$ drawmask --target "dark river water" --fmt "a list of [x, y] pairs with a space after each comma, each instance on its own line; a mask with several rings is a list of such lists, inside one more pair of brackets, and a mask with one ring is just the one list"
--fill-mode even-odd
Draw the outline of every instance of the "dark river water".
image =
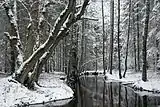
[[81, 77], [80, 79], [81, 83], [79, 84], [77, 84], [77, 99], [71, 101], [68, 105], [62, 107], [160, 107], [160, 95], [151, 93], [140, 92], [136, 92], [132, 89], [121, 84], [116, 82], [104, 82], [102, 77], [92, 76], [89, 76], [85, 77]]
[[[53, 106], [51, 102], [51, 104], [47, 104], [45, 107], [160, 107], [160, 95], [151, 93], [143, 92], [138, 92], [126, 86], [120, 84], [122, 83], [114, 82], [105, 82], [103, 79], [103, 77], [97, 76], [88, 76], [86, 77], [84, 76], [80, 78], [80, 84], [77, 84], [77, 92], [76, 94], [77, 98], [76, 98], [71, 101], [66, 105], [62, 106]], [[41, 106], [37, 106], [39, 107], [43, 107]]]

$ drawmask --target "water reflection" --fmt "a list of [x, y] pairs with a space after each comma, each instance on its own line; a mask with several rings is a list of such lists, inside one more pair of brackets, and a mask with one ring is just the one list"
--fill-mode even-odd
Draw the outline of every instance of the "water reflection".
[[[107, 83], [103, 81], [103, 78], [98, 76], [89, 76], [87, 77], [81, 77], [80, 80], [81, 81], [79, 90], [79, 94], [78, 99], [82, 99], [80, 100], [78, 100], [77, 107], [158, 107], [158, 104], [160, 107], [160, 96], [146, 95], [141, 95], [134, 92], [135, 91], [131, 89], [120, 84], [121, 83], [111, 82]], [[75, 105], [74, 107], [76, 107]]]

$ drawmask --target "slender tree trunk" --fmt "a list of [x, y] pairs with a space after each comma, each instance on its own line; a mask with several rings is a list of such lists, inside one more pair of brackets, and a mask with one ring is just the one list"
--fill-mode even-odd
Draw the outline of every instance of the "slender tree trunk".
[[136, 11], [137, 15], [136, 17], [137, 23], [136, 22], [137, 32], [137, 68], [138, 68], [137, 70], [139, 73], [140, 69], [140, 43], [139, 42], [140, 38], [139, 35], [140, 37], [139, 26], [139, 3], [137, 3], [137, 13]]
[[105, 30], [104, 25], [104, 7], [103, 0], [102, 1], [102, 31], [103, 45], [103, 53], [102, 51], [103, 55], [103, 74], [105, 75], [106, 74], [105, 69], [105, 32], [104, 28]]
[[[86, 35], [84, 38], [85, 38], [84, 45], [84, 63], [88, 62], [87, 61], [87, 43], [88, 39]], [[84, 65], [83, 68], [84, 66], [84, 71], [88, 70], [87, 69], [87, 65], [85, 63]]]
[[145, 4], [146, 6], [145, 17], [144, 28], [143, 43], [143, 47], [142, 51], [143, 57], [143, 66], [142, 75], [142, 79], [144, 82], [147, 81], [147, 43], [148, 29], [149, 21], [150, 7], [150, 0], [146, 0]]
[[110, 18], [111, 24], [111, 30], [110, 43], [110, 74], [112, 74], [113, 58], [113, 49], [114, 45], [113, 47], [114, 42], [113, 44], [114, 40], [114, 0], [111, 0], [110, 4], [111, 2], [111, 11], [110, 9], [111, 18], [110, 16], [111, 20]]
[[7, 73], [8, 72], [9, 73], [7, 68], [8, 68], [7, 64], [8, 60], [7, 62], [8, 58], [7, 53], [8, 48], [7, 43], [7, 38], [5, 38], [5, 54], [4, 67], [4, 72]]
[[95, 68], [97, 73], [98, 67], [98, 60], [97, 62], [98, 54], [97, 50], [98, 52], [97, 47], [97, 46], [95, 47], [96, 59], [96, 67]]
[[62, 44], [62, 51], [63, 49], [62, 58], [62, 72], [66, 71], [65, 70], [65, 39], [64, 37]]
[[62, 40], [59, 45], [59, 70], [61, 73], [62, 69]]
[[79, 66], [80, 64], [79, 68], [80, 67], [79, 69], [82, 73], [84, 70], [84, 68], [82, 66], [84, 62], [84, 37], [85, 39], [84, 35], [85, 25], [85, 20], [83, 18], [82, 23], [82, 27], [81, 25], [82, 29], [81, 42], [81, 51], [80, 62]]
[[136, 39], [134, 35], [134, 41], [133, 39], [134, 44], [133, 42], [134, 46], [134, 60], [135, 70], [137, 73], [137, 58], [136, 53], [137, 55], [136, 44]]
[[135, 12], [134, 14], [134, 8], [132, 8], [132, 13], [133, 11], [132, 15], [133, 13], [132, 17], [133, 21], [132, 26], [132, 30], [133, 28], [132, 34], [134, 37], [133, 38], [134, 52], [134, 66], [136, 73], [137, 71], [137, 53], [136, 44], [136, 40], [135, 29], [134, 31], [135, 27], [135, 20], [134, 16]]
[[67, 75], [67, 53], [66, 46], [67, 48], [67, 44], [66, 40], [67, 41], [65, 36], [64, 41], [64, 71]]
[[122, 78], [121, 71], [121, 62], [120, 49], [121, 51], [120, 46], [120, 0], [118, 0], [118, 32], [117, 36], [118, 46], [118, 62], [119, 76], [120, 80]]
[[128, 26], [127, 38], [126, 49], [125, 63], [125, 70], [123, 76], [124, 78], [125, 76], [127, 71], [127, 67], [128, 53], [128, 48], [129, 44], [130, 32], [130, 27], [131, 19], [130, 21], [131, 15], [131, 0], [129, 0], [129, 13]]

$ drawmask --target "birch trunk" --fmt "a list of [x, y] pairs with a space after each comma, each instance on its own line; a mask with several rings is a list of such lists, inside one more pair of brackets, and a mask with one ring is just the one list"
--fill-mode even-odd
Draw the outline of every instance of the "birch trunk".
[[[13, 74], [15, 71], [16, 70], [20, 67], [23, 62], [23, 58], [22, 45], [20, 39], [18, 28], [17, 21], [17, 4], [16, 0], [6, 0], [4, 6], [4, 7], [6, 11], [7, 16], [8, 16], [11, 27], [11, 31], [10, 35], [8, 32], [5, 32], [5, 34], [8, 38], [10, 42], [11, 52], [11, 73]], [[12, 3], [13, 1], [13, 5], [11, 5]]]

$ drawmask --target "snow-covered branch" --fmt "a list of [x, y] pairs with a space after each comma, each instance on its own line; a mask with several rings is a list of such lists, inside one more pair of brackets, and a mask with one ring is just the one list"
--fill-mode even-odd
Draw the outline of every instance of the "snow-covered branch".
[[77, 5], [76, 8], [77, 9], [81, 8], [83, 6], [81, 5]]
[[87, 6], [88, 4], [89, 6], [89, 1], [91, 0], [84, 0], [83, 4], [81, 8], [77, 14], [76, 13], [76, 17], [77, 19], [75, 20], [80, 20], [82, 15], [83, 15]]
[[100, 19], [89, 17], [81, 17], [81, 20], [85, 19], [94, 21], [98, 21]]
[[56, 5], [54, 4], [62, 5], [66, 5], [60, 1], [48, 0], [50, 1], [46, 2], [44, 6], [47, 7], [51, 5]]
[[56, 20], [53, 31], [52, 30], [53, 34], [53, 35], [57, 35], [59, 31], [61, 28], [61, 27], [66, 20], [69, 15], [72, 10], [73, 12], [73, 5], [75, 1], [76, 0], [69, 0], [68, 7], [67, 5], [66, 9], [63, 10], [65, 11], [62, 11], [58, 19]]
[[27, 75], [33, 69], [37, 62], [43, 55], [45, 52], [51, 49], [51, 53], [57, 45], [58, 45], [59, 41], [63, 39], [65, 36], [68, 29], [72, 24], [76, 23], [80, 19], [84, 12], [86, 7], [88, 4], [89, 0], [85, 0], [82, 7], [81, 8], [79, 12], [75, 18], [75, 7], [76, 1], [74, 0], [69, 0], [68, 4], [65, 10], [63, 11], [62, 12], [59, 17], [56, 21], [53, 29], [45, 43], [38, 48], [29, 58], [25, 61], [17, 71], [16, 74], [16, 80], [20, 82], [20, 83], [24, 83]]

